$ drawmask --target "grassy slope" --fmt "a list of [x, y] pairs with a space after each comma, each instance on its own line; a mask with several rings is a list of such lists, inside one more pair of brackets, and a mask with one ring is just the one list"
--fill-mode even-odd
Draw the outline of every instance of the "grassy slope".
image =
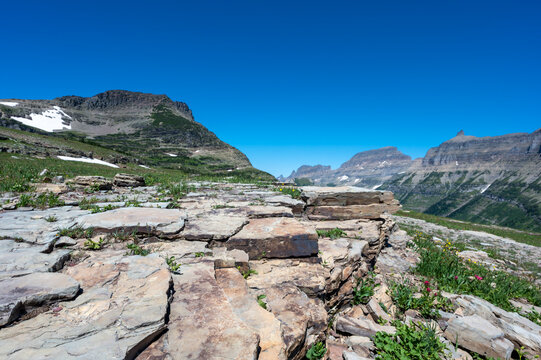
[[460, 221], [428, 214], [411, 211], [398, 211], [395, 215], [419, 219], [432, 223], [446, 227], [450, 229], [480, 231], [511, 239], [520, 242], [541, 247], [541, 234], [537, 233], [531, 233], [523, 231], [507, 228], [492, 226]]

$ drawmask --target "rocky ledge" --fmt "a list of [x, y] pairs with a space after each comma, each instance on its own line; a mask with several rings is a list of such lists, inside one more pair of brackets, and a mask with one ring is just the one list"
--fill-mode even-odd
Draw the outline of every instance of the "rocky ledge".
[[[418, 261], [412, 249], [406, 247], [409, 237], [398, 229], [389, 215], [400, 207], [391, 193], [353, 188], [301, 188], [298, 200], [266, 186], [217, 183], [192, 183], [190, 192], [180, 198], [122, 175], [112, 181], [101, 178], [79, 179], [57, 192], [65, 205], [41, 210], [17, 206], [18, 196], [4, 194], [4, 203], [15, 204], [0, 211], [0, 357], [12, 359], [46, 358], [65, 359], [300, 359], [313, 354], [313, 347], [320, 343], [326, 346], [325, 357], [329, 359], [356, 359], [375, 358], [374, 336], [379, 332], [394, 333], [395, 308], [387, 290], [387, 281], [397, 274], [405, 273]], [[473, 334], [460, 342], [460, 347], [486, 355], [508, 358], [515, 345], [524, 346], [529, 352], [541, 350], [541, 328], [516, 314], [507, 313], [474, 297], [448, 295], [457, 306], [455, 313], [443, 313], [438, 326], [443, 340], [462, 334]], [[359, 303], [359, 282], [379, 283], [370, 301]], [[459, 349], [448, 355], [455, 359], [470, 359], [465, 351]], [[89, 185], [94, 189], [90, 198], [85, 192]]]

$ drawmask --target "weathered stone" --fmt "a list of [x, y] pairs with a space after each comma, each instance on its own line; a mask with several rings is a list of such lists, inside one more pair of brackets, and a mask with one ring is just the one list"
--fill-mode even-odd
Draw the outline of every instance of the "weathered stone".
[[79, 224], [86, 227], [92, 227], [95, 232], [102, 232], [109, 233], [122, 230], [128, 232], [135, 231], [139, 233], [149, 234], [163, 236], [170, 236], [178, 234], [183, 228], [186, 217], [185, 213], [176, 209], [144, 208], [121, 208], [105, 212], [83, 216], [79, 220]]
[[104, 177], [98, 176], [78, 176], [73, 179], [70, 182], [76, 185], [83, 186], [87, 186], [96, 187], [100, 190], [108, 190], [112, 189], [112, 182]]
[[0, 279], [3, 279], [12, 277], [25, 275], [37, 272], [48, 272], [60, 270], [67, 259], [68, 261], [70, 250], [57, 249], [49, 253], [42, 253], [42, 248], [25, 243], [17, 242], [10, 240], [0, 240]]
[[19, 277], [6, 279], [0, 282], [0, 327], [12, 322], [17, 319], [20, 314], [29, 308], [43, 305], [58, 300], [68, 300], [74, 298], [79, 290], [79, 283], [65, 274], [47, 272], [49, 273], [36, 273]]
[[256, 294], [250, 294], [244, 278], [237, 269], [231, 268], [225, 269], [217, 269], [215, 276], [218, 284], [224, 292], [235, 314], [247, 325], [259, 334], [260, 340], [259, 345], [261, 349], [258, 360], [273, 360], [286, 359], [285, 354], [285, 344], [282, 338], [282, 333], [280, 323], [272, 314], [261, 307], [256, 300]]
[[293, 213], [291, 208], [283, 206], [255, 206], [247, 206], [240, 209], [246, 213], [250, 218], [257, 218], [278, 217], [293, 217]]
[[336, 329], [341, 332], [348, 334], [353, 335], [363, 336], [372, 338], [377, 332], [381, 331], [389, 333], [394, 334], [396, 330], [393, 326], [385, 326], [379, 325], [368, 319], [358, 318], [354, 318], [343, 316], [337, 316], [335, 323]]
[[136, 187], [145, 186], [145, 181], [143, 176], [138, 176], [138, 175], [119, 173], [121, 174], [116, 174], [113, 179], [113, 183], [115, 186], [124, 187]]
[[488, 357], [494, 357], [508, 360], [510, 357], [514, 348], [513, 343], [506, 339], [503, 332], [488, 321], [477, 315], [461, 317], [453, 317], [447, 323], [447, 327], [444, 333], [446, 338], [464, 348]]
[[119, 359], [132, 358], [165, 330], [165, 318], [168, 306], [168, 294], [171, 277], [164, 260], [154, 254], [146, 257], [135, 256], [125, 257], [122, 252], [112, 253], [100, 252], [93, 255], [86, 260], [68, 269], [67, 274], [80, 283], [84, 292], [73, 301], [60, 303], [59, 307], [0, 331], [0, 357], [12, 359], [39, 359], [46, 358], [65, 359], [69, 358], [100, 359]]
[[310, 256], [316, 254], [318, 250], [317, 245], [317, 233], [312, 229], [308, 228], [295, 219], [287, 218], [266, 218], [262, 219], [253, 219], [238, 233], [229, 239], [224, 245], [229, 249], [239, 249], [249, 253], [250, 259], [267, 258], [278, 258]]
[[384, 323], [390, 323], [392, 320], [391, 316], [385, 312], [379, 304], [374, 298], [371, 298], [369, 302], [365, 305], [368, 311], [372, 317], [375, 322], [380, 321], [382, 320], [386, 322]]
[[362, 219], [377, 219], [381, 218], [383, 214], [392, 214], [400, 209], [400, 205], [398, 204], [377, 204], [361, 205], [339, 206], [308, 206], [306, 209], [306, 213], [309, 219], [314, 220], [339, 220]]
[[55, 242], [53, 246], [63, 248], [61, 247], [75, 246], [77, 243], [77, 241], [67, 236], [62, 236], [57, 240]]
[[174, 275], [175, 294], [171, 305], [169, 330], [166, 336], [167, 347], [165, 353], [173, 359], [257, 359], [259, 336], [257, 332], [241, 321], [235, 313], [224, 292], [217, 284], [214, 274], [213, 261], [204, 261], [184, 267], [181, 275]]
[[326, 356], [328, 360], [343, 360], [343, 353], [348, 350], [348, 346], [344, 344], [335, 341], [329, 340], [327, 340], [326, 345], [327, 353], [326, 351]]
[[194, 218], [190, 218], [187, 222], [181, 236], [188, 240], [202, 240], [206, 241], [215, 240], [224, 240], [229, 238], [240, 231], [244, 225], [248, 223], [247, 217], [239, 216], [225, 216], [221, 214], [202, 214]]
[[288, 207], [292, 209], [293, 214], [297, 216], [302, 214], [303, 209], [304, 211], [305, 204], [302, 200], [294, 199], [292, 197], [285, 195], [275, 195], [273, 196], [265, 196], [264, 200], [268, 205], [277, 206], [283, 206]]
[[390, 204], [394, 199], [393, 193], [386, 191], [380, 191], [351, 186], [335, 187], [320, 187], [308, 186], [306, 187], [302, 187], [302, 197], [305, 199], [308, 206], [339, 206], [362, 205], [385, 203]]
[[[58, 235], [58, 229], [72, 227], [75, 223], [75, 219], [80, 216], [90, 212], [67, 206], [62, 207], [52, 208], [44, 210], [24, 211], [19, 210], [0, 213], [0, 238], [21, 239], [29, 243], [34, 243], [40, 245], [47, 245], [54, 241]], [[50, 216], [54, 216], [57, 220], [56, 222], [47, 222], [45, 219]]]
[[343, 353], [343, 359], [346, 360], [370, 360], [370, 358], [364, 357], [359, 355], [354, 352], [347, 351]]

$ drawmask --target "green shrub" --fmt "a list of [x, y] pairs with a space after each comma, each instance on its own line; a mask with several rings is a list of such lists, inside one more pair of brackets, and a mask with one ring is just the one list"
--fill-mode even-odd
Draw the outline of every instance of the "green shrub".
[[293, 198], [296, 199], [300, 199], [301, 197], [301, 191], [295, 188], [291, 187], [276, 187], [272, 190], [274, 191], [289, 195]]
[[342, 230], [338, 228], [333, 228], [335, 229], [327, 230], [328, 231], [322, 230], [316, 230], [317, 233], [319, 237], [327, 237], [331, 239], [335, 239], [346, 236], [347, 234]]
[[358, 278], [356, 286], [353, 290], [353, 296], [354, 296], [352, 301], [353, 305], [365, 304], [369, 302], [370, 298], [374, 295], [374, 291], [375, 287], [379, 286], [379, 284], [375, 284], [375, 274], [371, 272], [368, 274], [366, 279]]
[[171, 272], [177, 272], [181, 264], [176, 262], [175, 257], [176, 256], [173, 256], [166, 258], [166, 262], [169, 267]]
[[394, 320], [393, 324], [396, 329], [396, 333], [392, 334], [381, 332], [376, 333], [373, 340], [377, 351], [378, 359], [383, 360], [395, 360], [399, 359], [416, 360], [440, 360], [445, 358], [444, 351], [446, 348], [445, 344], [441, 342], [436, 334], [435, 329], [423, 324], [414, 324], [408, 325]]
[[310, 360], [318, 360], [323, 358], [327, 351], [327, 350], [323, 342], [317, 342], [311, 346], [306, 355], [306, 358]]
[[146, 256], [151, 252], [142, 248], [138, 245], [134, 243], [131, 244], [128, 244], [127, 246], [128, 250], [129, 248], [128, 255], [133, 255]]
[[70, 228], [63, 228], [59, 229], [58, 236], [66, 236], [70, 237], [74, 239], [86, 238], [88, 239], [92, 237], [93, 233], [93, 228], [85, 228], [81, 225], [77, 225], [77, 226]]
[[[430, 284], [427, 280], [425, 283], [425, 287], [420, 290], [411, 285], [409, 281], [405, 280], [401, 283], [391, 282], [389, 292], [394, 304], [397, 306], [398, 310], [402, 313], [409, 309], [418, 310], [424, 318], [431, 318], [435, 319], [439, 317], [439, 312], [437, 310], [452, 311], [452, 305], [450, 301], [442, 296], [441, 296], [440, 292], [430, 288]], [[415, 297], [415, 293], [421, 293], [421, 297]]]
[[84, 243], [85, 248], [89, 250], [100, 250], [103, 244], [104, 240], [103, 238], [99, 238], [99, 239], [97, 242], [90, 239], [87, 239]]

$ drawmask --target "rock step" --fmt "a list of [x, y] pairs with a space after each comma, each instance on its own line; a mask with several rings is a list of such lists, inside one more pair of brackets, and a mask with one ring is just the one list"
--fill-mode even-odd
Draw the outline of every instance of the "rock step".
[[271, 258], [303, 257], [316, 255], [318, 250], [317, 243], [318, 236], [314, 229], [304, 225], [294, 218], [271, 218], [251, 219], [249, 223], [239, 232], [230, 238], [224, 245], [229, 249], [237, 249], [245, 251], [249, 255], [250, 259]]

